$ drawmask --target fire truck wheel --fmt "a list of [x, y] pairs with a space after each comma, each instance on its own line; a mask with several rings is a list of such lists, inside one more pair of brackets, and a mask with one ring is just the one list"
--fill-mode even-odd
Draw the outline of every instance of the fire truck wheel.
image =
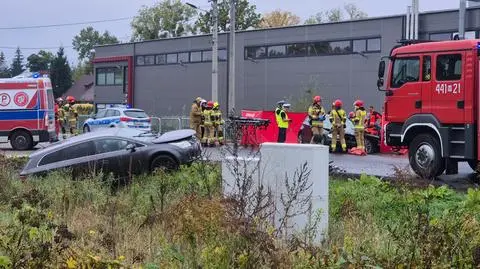
[[478, 164], [478, 161], [476, 160], [469, 160], [468, 163], [472, 170], [477, 173], [480, 171]]
[[409, 161], [412, 168], [416, 174], [423, 178], [430, 179], [434, 178], [440, 175], [444, 172], [445, 168], [445, 164], [444, 160], [441, 156], [441, 150], [439, 140], [429, 134], [420, 134], [413, 139], [409, 146]]
[[10, 141], [11, 145], [14, 150], [29, 150], [33, 148], [34, 146], [33, 139], [30, 133], [26, 131], [22, 130], [16, 130], [10, 137]]

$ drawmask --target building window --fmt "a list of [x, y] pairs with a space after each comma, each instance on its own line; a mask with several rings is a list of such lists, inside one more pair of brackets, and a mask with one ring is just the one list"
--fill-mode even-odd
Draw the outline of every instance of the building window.
[[287, 45], [287, 55], [291, 57], [299, 57], [306, 56], [307, 54], [307, 45], [305, 44], [290, 44], [292, 45]]
[[262, 46], [263, 47], [247, 47], [245, 50], [245, 59], [254, 59], [265, 58], [266, 56], [266, 47]]
[[202, 52], [200, 51], [196, 51], [198, 52], [190, 52], [190, 61], [193, 62], [201, 62], [202, 58]]
[[308, 52], [309, 56], [316, 56], [325, 55], [329, 53], [329, 42], [325, 42], [317, 42], [310, 44], [309, 43], [309, 48]]
[[333, 41], [335, 42], [330, 42], [330, 53], [335, 54], [344, 54], [351, 53], [352, 51], [350, 41]]
[[270, 58], [281, 57], [285, 57], [286, 55], [286, 46], [284, 45], [281, 45], [277, 46], [269, 46], [268, 49], [268, 57]]
[[188, 63], [189, 61], [189, 53], [187, 52], [183, 52], [185, 53], [178, 53], [178, 62], [181, 63]]
[[202, 61], [204, 62], [208, 62], [212, 60], [212, 51], [203, 51], [202, 54]]
[[173, 54], [167, 54], [167, 63], [169, 64], [176, 63], [178, 62], [178, 58], [176, 53], [171, 53]]
[[367, 51], [371, 52], [380, 51], [381, 51], [381, 42], [380, 38], [376, 38], [372, 39], [367, 39]]
[[97, 68], [96, 71], [96, 85], [100, 86], [104, 86], [123, 85], [124, 83], [125, 77], [122, 71], [122, 68]]
[[219, 61], [227, 61], [228, 56], [227, 54], [227, 50], [225, 49], [220, 49], [218, 52], [218, 57]]
[[164, 54], [160, 54], [162, 55], [156, 55], [156, 64], [158, 65], [162, 65], [166, 64], [166, 55]]
[[366, 40], [353, 40], [353, 52], [365, 52], [366, 50]]
[[394, 61], [393, 72], [391, 82], [391, 88], [398, 88], [406, 83], [411, 82], [415, 82], [419, 81], [419, 57], [412, 57], [410, 58], [396, 58]]
[[450, 33], [437, 33], [433, 34], [430, 34], [429, 36], [430, 40], [434, 41], [438, 41], [451, 40], [452, 36], [452, 34]]
[[151, 55], [147, 56], [145, 56], [145, 65], [154, 65], [155, 63], [155, 56]]
[[431, 79], [431, 57], [429, 56], [424, 56], [423, 59], [423, 63], [422, 67], [423, 71], [422, 80], [425, 81], [430, 81]]
[[145, 65], [145, 56], [137, 56], [136, 63], [138, 65]]
[[461, 79], [462, 61], [461, 54], [450, 54], [448, 55], [443, 55], [437, 56], [436, 65], [437, 65], [436, 70], [436, 77], [437, 81], [446, 81], [459, 80]]

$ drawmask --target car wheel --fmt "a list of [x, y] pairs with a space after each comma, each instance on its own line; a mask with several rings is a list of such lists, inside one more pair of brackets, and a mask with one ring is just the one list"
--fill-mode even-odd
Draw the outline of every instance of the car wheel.
[[90, 132], [90, 127], [87, 125], [86, 124], [83, 128], [83, 133], [87, 133]]
[[444, 160], [441, 156], [441, 150], [439, 142], [436, 138], [429, 134], [422, 134], [415, 137], [409, 146], [409, 159], [410, 165], [416, 174], [423, 178], [429, 179], [434, 178], [440, 175], [444, 172], [445, 168], [445, 164]]
[[29, 132], [22, 130], [18, 130], [13, 133], [10, 137], [10, 143], [13, 149], [18, 150], [29, 150], [33, 148], [34, 146], [33, 138]]
[[166, 172], [170, 172], [173, 171], [178, 170], [179, 166], [177, 161], [172, 157], [167, 155], [163, 155], [155, 157], [151, 163], [151, 172], [153, 172], [157, 170], [158, 169], [162, 170]]
[[372, 139], [368, 138], [365, 138], [365, 151], [369, 154], [377, 153], [377, 151], [375, 143]]

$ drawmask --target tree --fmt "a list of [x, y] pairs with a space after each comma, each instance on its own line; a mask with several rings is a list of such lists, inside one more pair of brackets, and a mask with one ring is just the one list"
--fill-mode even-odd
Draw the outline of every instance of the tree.
[[10, 76], [7, 65], [6, 64], [6, 60], [5, 56], [3, 52], [0, 52], [0, 78], [6, 78], [10, 77]]
[[157, 3], [151, 7], [143, 6], [131, 23], [133, 34], [132, 40], [137, 41], [150, 40], [162, 38], [183, 36], [194, 31], [191, 21], [197, 13], [195, 9], [183, 3], [179, 0], [164, 0], [164, 1]]
[[[363, 19], [368, 17], [367, 13], [360, 10], [356, 5], [352, 3], [344, 4], [343, 10], [339, 8], [336, 8], [326, 11], [319, 12], [311, 17], [305, 21], [305, 24], [315, 24], [322, 23], [335, 22], [344, 21], [345, 19], [352, 20], [359, 19]], [[344, 11], [346, 14], [345, 16]]]
[[344, 9], [347, 14], [348, 15], [350, 20], [360, 19], [364, 19], [368, 17], [367, 13], [366, 13], [359, 9], [356, 5], [352, 3], [349, 3], [344, 5]]
[[116, 37], [112, 35], [106, 30], [102, 35], [96, 30], [90, 26], [81, 30], [79, 34], [75, 36], [72, 43], [73, 47], [78, 53], [78, 57], [80, 61], [88, 60], [88, 61], [92, 60], [93, 55], [91, 51], [96, 46], [101, 45], [112, 44], [116, 44], [120, 42]]
[[14, 58], [13, 60], [10, 68], [10, 72], [12, 77], [16, 76], [24, 72], [25, 71], [23, 63], [24, 58], [19, 47], [17, 47]]
[[[250, 28], [257, 28], [261, 21], [261, 14], [256, 12], [256, 6], [249, 3], [248, 0], [236, 0], [236, 30], [246, 30]], [[219, 30], [224, 32], [229, 31], [229, 17], [230, 5], [229, 0], [224, 0], [219, 2], [218, 9], [218, 26]], [[200, 15], [195, 25], [198, 27], [201, 33], [211, 33], [213, 28], [212, 13], [211, 8], [209, 11], [204, 13]]]
[[50, 75], [53, 87], [53, 90], [55, 97], [59, 97], [63, 95], [72, 85], [72, 78], [71, 69], [67, 60], [66, 56], [64, 55], [64, 51], [63, 47], [60, 47], [55, 58], [53, 60], [51, 64]]
[[275, 10], [275, 11], [265, 14], [263, 16], [260, 23], [260, 28], [270, 28], [287, 26], [298, 25], [300, 22], [300, 17], [288, 11]]
[[32, 72], [45, 71], [50, 69], [50, 65], [54, 57], [54, 56], [51, 52], [43, 51], [45, 50], [41, 50], [36, 54], [31, 54], [27, 59], [27, 63], [26, 67]]

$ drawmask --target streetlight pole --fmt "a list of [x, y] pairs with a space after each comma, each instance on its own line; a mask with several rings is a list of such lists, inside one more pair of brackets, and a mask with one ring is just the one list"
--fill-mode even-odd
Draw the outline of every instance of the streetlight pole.
[[226, 111], [234, 113], [235, 109], [235, 95], [236, 97], [235, 88], [235, 40], [236, 18], [236, 0], [230, 0], [230, 22], [229, 45], [229, 85], [228, 83], [229, 91], [228, 102], [230, 111]]
[[[211, 100], [218, 103], [218, 0], [209, 0], [209, 2], [212, 2], [212, 18], [213, 22], [212, 37], [212, 83], [211, 96], [212, 94]], [[187, 5], [195, 9], [200, 10], [206, 12], [206, 11], [200, 8], [193, 4], [187, 2], [186, 5]]]
[[217, 102], [218, 102], [218, 5], [217, 0], [211, 0], [212, 4], [213, 18], [213, 22], [212, 45], [212, 101]]

